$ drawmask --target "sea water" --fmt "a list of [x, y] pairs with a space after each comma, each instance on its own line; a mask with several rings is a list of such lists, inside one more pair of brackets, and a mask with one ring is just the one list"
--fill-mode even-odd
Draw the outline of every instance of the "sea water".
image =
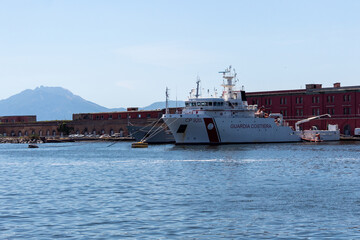
[[28, 149], [26, 144], [0, 144], [0, 239], [193, 239], [321, 239], [325, 238], [344, 239], [355, 239], [360, 237], [360, 143], [313, 143], [257, 144], [206, 146], [151, 145], [146, 149], [132, 149], [129, 142], [116, 143], [101, 142], [97, 143], [71, 143], [41, 144], [38, 149]]

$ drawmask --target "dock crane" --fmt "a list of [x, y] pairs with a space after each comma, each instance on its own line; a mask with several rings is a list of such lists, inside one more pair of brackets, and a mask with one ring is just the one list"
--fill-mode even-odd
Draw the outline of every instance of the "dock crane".
[[329, 114], [325, 114], [317, 116], [316, 116], [301, 120], [295, 123], [295, 129], [296, 131], [300, 131], [300, 129], [299, 125], [303, 123], [308, 122], [312, 120], [318, 119], [323, 117], [327, 117], [331, 118], [331, 115]]

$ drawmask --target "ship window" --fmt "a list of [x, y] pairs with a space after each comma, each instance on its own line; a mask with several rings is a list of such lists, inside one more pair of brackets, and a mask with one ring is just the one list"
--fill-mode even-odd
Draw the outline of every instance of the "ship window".
[[201, 106], [201, 102], [197, 102], [197, 106]]
[[196, 103], [194, 102], [190, 104], [193, 106], [196, 106]]
[[187, 127], [187, 125], [181, 124], [178, 129], [177, 132], [178, 133], [184, 133]]
[[188, 101], [187, 103], [186, 101], [185, 106], [188, 107], [189, 105]]
[[206, 106], [207, 105], [206, 102], [201, 102], [201, 106]]
[[209, 102], [209, 106], [212, 106], [212, 102]]

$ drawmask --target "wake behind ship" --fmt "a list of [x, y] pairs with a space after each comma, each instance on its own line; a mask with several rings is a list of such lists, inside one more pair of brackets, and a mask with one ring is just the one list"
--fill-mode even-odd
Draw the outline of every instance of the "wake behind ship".
[[290, 128], [284, 120], [282, 114], [268, 114], [256, 105], [248, 105], [246, 99], [245, 90], [238, 91], [233, 89], [236, 85], [232, 82], [236, 76], [236, 72], [230, 67], [222, 72], [225, 83], [223, 84], [224, 90], [220, 98], [213, 97], [209, 98], [203, 98], [199, 96], [199, 80], [197, 84], [196, 94], [190, 97], [185, 103], [185, 107], [182, 113], [174, 114], [169, 114], [168, 111], [162, 117], [173, 135], [177, 144], [216, 144], [239, 143], [259, 143], [282, 142], [296, 142], [301, 141], [300, 132]]

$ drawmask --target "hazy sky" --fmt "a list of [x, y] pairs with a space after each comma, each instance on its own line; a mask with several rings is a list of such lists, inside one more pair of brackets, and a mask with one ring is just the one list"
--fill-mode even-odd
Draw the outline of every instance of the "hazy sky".
[[23, 90], [40, 86], [61, 86], [86, 99], [107, 107], [145, 106], [155, 101], [163, 101], [165, 97], [165, 87], [169, 86], [171, 99], [185, 100], [191, 89], [195, 87], [196, 76], [200, 76], [203, 89], [221, 89], [222, 78], [218, 72], [231, 65], [237, 70], [240, 81], [238, 85], [244, 85], [246, 91], [297, 89], [308, 83], [320, 83], [329, 88], [335, 82], [340, 82], [343, 86], [360, 85], [360, 1], [302, 0], [271, 1], [211, 0], [169, 0], [165, 1], [149, 0], [140, 1], [136, 0], [112, 1], [67, 0], [25, 1], [10, 0], [0, 1], [0, 99], [4, 99]]

